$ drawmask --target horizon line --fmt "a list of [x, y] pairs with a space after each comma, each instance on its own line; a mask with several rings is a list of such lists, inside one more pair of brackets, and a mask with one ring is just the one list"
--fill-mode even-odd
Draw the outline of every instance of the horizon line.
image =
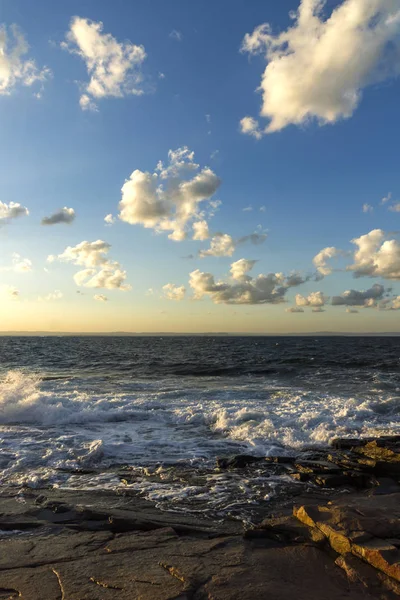
[[83, 337], [102, 336], [107, 337], [112, 336], [119, 337], [156, 337], [160, 336], [175, 337], [191, 337], [207, 336], [230, 337], [287, 337], [310, 336], [329, 336], [358, 337], [362, 336], [367, 337], [375, 337], [379, 336], [390, 337], [395, 337], [400, 336], [400, 331], [356, 332], [315, 331], [270, 333], [266, 332], [206, 332], [165, 332], [161, 331], [157, 332], [102, 331], [101, 332], [69, 331], [55, 331], [27, 330], [20, 331], [11, 330], [7, 331], [0, 331], [0, 337], [27, 337], [36, 336], [47, 337], [58, 336]]

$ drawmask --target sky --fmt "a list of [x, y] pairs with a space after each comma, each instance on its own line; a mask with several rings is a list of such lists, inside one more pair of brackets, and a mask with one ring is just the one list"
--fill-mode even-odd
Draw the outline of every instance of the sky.
[[400, 128], [400, 0], [228, 0], [210, 1], [78, 0], [60, 1], [0, 0], [0, 331], [99, 332], [234, 332], [239, 333], [400, 332], [400, 194], [398, 136]]

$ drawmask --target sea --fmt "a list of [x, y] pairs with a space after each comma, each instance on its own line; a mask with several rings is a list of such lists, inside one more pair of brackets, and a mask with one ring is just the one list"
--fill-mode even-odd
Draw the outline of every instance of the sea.
[[266, 476], [261, 470], [227, 472], [216, 468], [216, 458], [245, 454], [260, 456], [292, 455], [307, 449], [326, 448], [334, 437], [375, 436], [400, 433], [400, 337], [297, 337], [151, 336], [91, 336], [83, 337], [0, 337], [0, 479], [2, 487], [31, 488], [103, 489], [129, 492], [150, 500], [163, 510], [220, 515], [239, 512], [241, 507], [267, 501], [285, 485], [295, 485], [287, 475]]

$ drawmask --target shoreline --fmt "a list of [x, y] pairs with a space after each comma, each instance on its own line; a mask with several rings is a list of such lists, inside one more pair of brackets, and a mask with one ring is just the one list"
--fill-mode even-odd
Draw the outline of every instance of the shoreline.
[[12, 488], [2, 487], [0, 494], [0, 600], [19, 598], [27, 600], [101, 600], [105, 599], [198, 600], [204, 599], [225, 600], [262, 598], [312, 600], [346, 598], [377, 598], [389, 600], [400, 596], [400, 436], [384, 436], [380, 438], [335, 440], [328, 450], [306, 451], [295, 457], [252, 457], [244, 455], [219, 460], [218, 469], [246, 472], [264, 465], [266, 469], [285, 469], [297, 483], [295, 495], [287, 494], [259, 504], [251, 522], [227, 517], [219, 519], [179, 512], [162, 511], [152, 503], [127, 490], [118, 491]]

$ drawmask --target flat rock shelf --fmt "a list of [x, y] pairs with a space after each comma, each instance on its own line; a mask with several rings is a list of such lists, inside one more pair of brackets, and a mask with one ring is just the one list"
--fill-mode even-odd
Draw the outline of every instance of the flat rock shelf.
[[252, 600], [256, 599], [297, 600], [377, 599], [388, 600], [400, 597], [400, 436], [379, 438], [334, 440], [329, 449], [305, 451], [294, 457], [253, 457], [244, 455], [218, 459], [216, 470], [243, 470], [262, 469], [285, 473], [297, 484], [290, 492], [260, 504], [250, 519], [220, 518], [163, 511], [138, 495], [121, 491], [2, 488], [0, 494], [0, 599], [49, 600], [203, 600]]

